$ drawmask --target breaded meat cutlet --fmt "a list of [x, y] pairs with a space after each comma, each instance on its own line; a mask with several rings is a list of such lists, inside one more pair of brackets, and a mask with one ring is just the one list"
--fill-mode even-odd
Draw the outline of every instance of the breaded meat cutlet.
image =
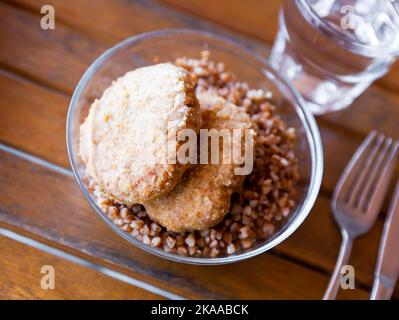
[[[198, 164], [189, 169], [184, 175], [182, 179], [171, 192], [144, 203], [145, 208], [150, 218], [173, 232], [180, 232], [206, 229], [215, 225], [223, 219], [230, 207], [230, 200], [233, 193], [242, 183], [245, 177], [241, 175], [235, 175], [234, 169], [240, 166], [236, 163], [224, 164]], [[251, 120], [245, 111], [217, 96], [206, 93], [198, 94], [201, 108], [202, 122], [202, 128], [219, 130], [227, 129], [231, 132], [235, 129], [243, 130], [252, 128]], [[241, 140], [239, 147], [243, 152], [244, 144]], [[220, 159], [222, 159], [222, 146], [220, 142]]]
[[[129, 205], [148, 201], [155, 197], [160, 196], [172, 190], [181, 178], [188, 166], [178, 162], [174, 164], [167, 160], [167, 148], [168, 134], [173, 133], [177, 134], [182, 130], [189, 128], [197, 131], [200, 124], [199, 104], [195, 94], [195, 86], [186, 70], [167, 63], [143, 67], [127, 73], [113, 82], [111, 86], [107, 88], [101, 98], [95, 101], [91, 107], [88, 115], [80, 129], [80, 157], [86, 165], [88, 176], [106, 193], [118, 202]], [[181, 143], [174, 140], [174, 148], [178, 149]]]

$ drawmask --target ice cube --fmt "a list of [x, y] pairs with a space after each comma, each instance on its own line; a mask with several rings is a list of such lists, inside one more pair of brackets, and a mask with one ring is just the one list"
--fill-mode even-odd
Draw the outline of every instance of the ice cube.
[[356, 14], [360, 15], [364, 17], [371, 13], [375, 12], [375, 8], [380, 0], [356, 0], [355, 3], [355, 8]]
[[327, 17], [330, 13], [335, 1], [336, 0], [320, 0], [312, 4], [313, 11], [314, 10], [317, 14], [318, 16], [322, 18]]
[[377, 36], [381, 43], [385, 44], [389, 44], [388, 43], [398, 31], [395, 26], [392, 22], [389, 16], [385, 13], [379, 13], [373, 23], [373, 27]]
[[376, 35], [375, 31], [373, 27], [369, 22], [365, 22], [363, 18], [359, 16], [355, 15], [354, 16], [355, 25], [354, 32], [358, 40], [363, 43], [373, 46], [379, 46], [380, 42]]

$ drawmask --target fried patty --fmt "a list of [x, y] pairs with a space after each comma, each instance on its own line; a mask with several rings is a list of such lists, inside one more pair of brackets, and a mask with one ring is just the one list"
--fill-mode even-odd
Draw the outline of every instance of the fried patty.
[[[236, 189], [241, 186], [245, 176], [235, 174], [234, 169], [241, 165], [234, 163], [226, 164], [221, 161], [216, 164], [196, 164], [185, 173], [180, 181], [171, 192], [144, 203], [145, 208], [151, 219], [157, 222], [171, 231], [178, 232], [201, 230], [211, 227], [219, 223], [229, 210], [231, 196]], [[217, 96], [206, 93], [198, 94], [202, 119], [202, 128], [219, 130], [226, 129], [232, 132], [234, 128], [242, 130], [252, 128], [251, 120], [245, 112], [235, 105]], [[244, 149], [244, 143], [240, 143], [241, 153]], [[222, 143], [220, 143], [220, 154], [222, 154]], [[238, 142], [234, 140], [234, 145]]]
[[[168, 63], [135, 69], [114, 81], [110, 87], [106, 89], [101, 98], [95, 101], [91, 107], [88, 115], [80, 129], [80, 156], [86, 166], [88, 176], [105, 192], [112, 198], [119, 202], [129, 205], [148, 201], [171, 191], [180, 180], [189, 165], [178, 163], [173, 164], [167, 159], [168, 152], [167, 148], [168, 134], [178, 134], [181, 130], [189, 128], [196, 131], [200, 123], [199, 104], [195, 94], [195, 86], [186, 70]], [[171, 146], [177, 150], [181, 143], [174, 140], [175, 144]]]

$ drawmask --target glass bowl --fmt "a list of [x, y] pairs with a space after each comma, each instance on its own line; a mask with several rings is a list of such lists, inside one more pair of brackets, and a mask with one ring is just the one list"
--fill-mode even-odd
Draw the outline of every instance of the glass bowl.
[[[163, 30], [138, 35], [127, 39], [103, 53], [86, 71], [79, 82], [75, 90], [70, 103], [67, 119], [67, 142], [68, 152], [74, 175], [85, 197], [94, 209], [115, 232], [136, 246], [148, 252], [167, 259], [185, 263], [210, 265], [236, 262], [255, 256], [272, 248], [291, 235], [302, 223], [310, 211], [316, 199], [321, 184], [323, 165], [322, 147], [318, 129], [313, 117], [304, 107], [302, 99], [292, 86], [275, 71], [268, 63], [266, 59], [245, 48], [232, 40], [209, 33], [190, 30]], [[89, 107], [95, 98], [99, 98], [113, 80], [123, 75], [128, 71], [140, 67], [160, 62], [173, 61], [179, 57], [199, 57], [201, 50], [210, 50], [212, 60], [224, 62], [229, 69], [236, 74], [241, 81], [246, 81], [251, 87], [271, 91], [273, 95], [272, 102], [276, 105], [278, 113], [287, 124], [295, 128], [297, 133], [296, 153], [298, 161], [301, 178], [297, 186], [298, 191], [297, 204], [284, 226], [268, 239], [262, 242], [258, 242], [249, 250], [228, 256], [215, 258], [203, 258], [182, 256], [143, 244], [128, 233], [120, 229], [113, 223], [95, 202], [89, 191], [84, 179], [84, 167], [78, 155], [79, 135], [79, 127], [87, 115]]]

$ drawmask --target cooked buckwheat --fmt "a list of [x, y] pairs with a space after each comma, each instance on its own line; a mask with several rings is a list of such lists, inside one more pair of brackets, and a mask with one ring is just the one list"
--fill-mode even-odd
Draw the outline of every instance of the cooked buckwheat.
[[91, 186], [93, 195], [99, 205], [114, 223], [140, 241], [168, 252], [185, 256], [204, 257], [212, 258], [235, 254], [241, 251], [250, 249], [258, 243], [272, 236], [284, 223], [291, 213], [295, 205], [295, 185], [299, 177], [297, 162], [294, 150], [296, 136], [295, 129], [288, 126], [276, 113], [276, 108], [269, 102], [272, 97], [272, 92], [249, 88], [247, 83], [238, 81], [237, 77], [227, 69], [223, 63], [216, 63], [210, 60], [208, 51], [203, 51], [200, 59], [180, 58], [175, 61], [176, 65], [187, 70], [193, 80], [197, 83], [196, 92], [208, 91], [219, 95], [231, 102], [244, 109], [250, 116], [256, 133], [254, 155], [254, 171], [245, 179], [242, 191], [233, 195], [231, 210], [218, 225], [212, 228], [194, 232], [178, 233], [171, 232], [151, 221], [141, 205], [126, 206], [111, 200], [95, 185]]

